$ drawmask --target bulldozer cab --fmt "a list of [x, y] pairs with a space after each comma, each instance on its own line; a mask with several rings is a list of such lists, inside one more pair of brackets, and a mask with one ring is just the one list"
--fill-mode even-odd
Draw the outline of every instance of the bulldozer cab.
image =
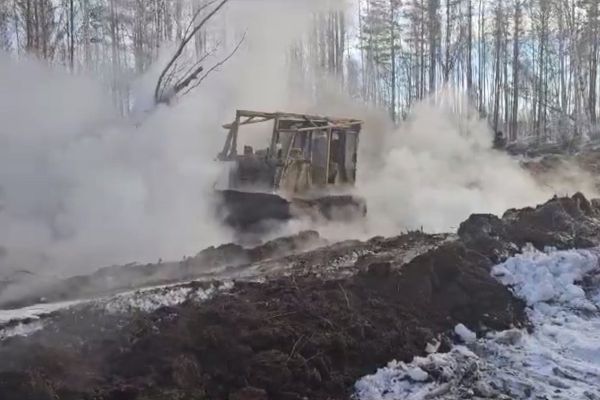
[[[259, 191], [278, 191], [294, 195], [301, 195], [329, 188], [351, 186], [355, 185], [357, 170], [357, 154], [362, 121], [356, 120], [276, 112], [268, 113], [241, 110], [236, 112], [235, 120], [223, 127], [228, 130], [227, 139], [218, 159], [230, 164], [226, 185], [228, 190]], [[263, 124], [270, 138], [266, 140], [262, 147], [255, 149], [244, 135], [244, 130], [254, 124]]]

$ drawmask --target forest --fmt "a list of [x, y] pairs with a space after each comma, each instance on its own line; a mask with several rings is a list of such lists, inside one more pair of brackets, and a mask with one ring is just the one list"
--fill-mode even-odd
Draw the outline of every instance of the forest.
[[[597, 134], [598, 105], [599, 1], [592, 0], [330, 0], [327, 7], [316, 7], [303, 35], [290, 45], [286, 57], [298, 78], [318, 96], [316, 81], [325, 74], [338, 84], [340, 89], [354, 98], [389, 111], [390, 118], [398, 123], [407, 117], [413, 105], [424, 100], [435, 101], [441, 91], [451, 88], [457, 100], [453, 106], [460, 112], [475, 112], [487, 119], [493, 132], [502, 132], [510, 141], [567, 142], [592, 138]], [[131, 81], [154, 65], [165, 46], [182, 41], [193, 16], [210, 0], [0, 0], [0, 48], [15, 55], [32, 54], [51, 63], [63, 65], [74, 73], [93, 73], [102, 77], [112, 92], [115, 105], [126, 115], [131, 109]], [[193, 37], [192, 50], [198, 60], [218, 44], [235, 46], [237, 27], [229, 24], [225, 8]], [[250, 4], [252, 0], [230, 0], [229, 8], [243, 2]], [[464, 104], [463, 98], [469, 98], [469, 107]]]
[[599, 0], [0, 0], [0, 400], [313, 400], [600, 399], [600, 257]]

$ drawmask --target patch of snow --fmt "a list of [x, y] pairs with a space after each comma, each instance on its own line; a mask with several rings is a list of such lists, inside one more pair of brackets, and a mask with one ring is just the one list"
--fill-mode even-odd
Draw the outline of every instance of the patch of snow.
[[[561, 251], [549, 249], [543, 253], [528, 247], [522, 254], [512, 258], [494, 268], [492, 274], [513, 290], [514, 294], [527, 302], [529, 318], [534, 328], [532, 333], [516, 329], [494, 333], [468, 344], [469, 349], [458, 345], [446, 354], [431, 354], [426, 358], [417, 357], [409, 364], [392, 362], [372, 375], [360, 379], [355, 386], [355, 398], [362, 400], [408, 399], [413, 400], [436, 399], [445, 400], [476, 397], [504, 399], [600, 399], [600, 281], [594, 280], [595, 287], [583, 289], [580, 284], [586, 276], [599, 272], [600, 249]], [[408, 371], [417, 367], [428, 373], [429, 379], [424, 382], [411, 379]], [[460, 336], [463, 329], [457, 326], [456, 333]]]
[[185, 288], [180, 287], [171, 289], [164, 289], [153, 291], [142, 291], [129, 294], [121, 294], [116, 296], [105, 302], [100, 302], [108, 313], [124, 313], [136, 310], [146, 312], [150, 312], [165, 306], [172, 306], [180, 304], [187, 300], [192, 290], [191, 288]]
[[27, 336], [44, 328], [44, 318], [55, 312], [61, 311], [78, 306], [91, 305], [105, 312], [112, 313], [129, 313], [134, 311], [151, 312], [163, 307], [179, 305], [187, 301], [200, 302], [208, 300], [219, 292], [230, 290], [235, 285], [231, 280], [217, 284], [212, 284], [204, 288], [191, 286], [192, 282], [185, 284], [176, 284], [153, 287], [118, 294], [113, 296], [101, 298], [67, 302], [46, 304], [41, 304], [25, 308], [13, 310], [0, 310], [0, 341], [15, 336]]
[[25, 320], [38, 319], [43, 316], [53, 313], [60, 310], [69, 308], [80, 303], [80, 301], [72, 301], [68, 302], [65, 302], [42, 304], [32, 306], [19, 309], [7, 310], [0, 310], [0, 325], [13, 321], [20, 321]]
[[465, 343], [472, 343], [476, 341], [477, 337], [475, 333], [468, 329], [465, 325], [461, 324], [457, 324], [454, 330], [454, 331], [457, 336]]
[[499, 344], [510, 345], [517, 345], [523, 338], [524, 334], [523, 330], [515, 329], [505, 331], [501, 332], [489, 333], [486, 338], [493, 340]]
[[[424, 357], [415, 357], [412, 363], [408, 364], [401, 362], [393, 361], [373, 375], [364, 377], [355, 384], [355, 397], [361, 400], [394, 400], [398, 399], [413, 400], [430, 399], [437, 394], [441, 394], [451, 386], [458, 384], [460, 378], [472, 369], [472, 365], [477, 362], [477, 356], [465, 347], [457, 346], [448, 353], [444, 354], [437, 353]], [[413, 374], [415, 370], [419, 370], [428, 376], [423, 379], [414, 379]], [[417, 378], [422, 378], [424, 374], [417, 374]]]
[[441, 343], [439, 340], [435, 339], [432, 342], [428, 343], [427, 344], [425, 350], [426, 353], [429, 354], [437, 353], [441, 345]]
[[233, 282], [229, 281], [221, 284], [212, 284], [206, 288], [176, 285], [163, 286], [120, 294], [109, 299], [105, 299], [96, 303], [110, 313], [126, 313], [134, 311], [152, 312], [162, 307], [170, 307], [178, 305], [188, 301], [201, 302], [209, 299], [220, 291], [225, 291], [230, 290], [233, 286]]
[[413, 381], [422, 382], [426, 381], [429, 377], [428, 373], [419, 367], [412, 367], [414, 368], [409, 368], [407, 372], [408, 375]]
[[546, 252], [540, 252], [530, 246], [525, 248], [523, 253], [507, 260], [502, 264], [495, 266], [492, 270], [492, 275], [498, 279], [505, 285], [511, 287], [515, 294], [527, 302], [531, 306], [541, 303], [557, 302], [574, 307], [596, 309], [586, 298], [584, 290], [576, 284], [585, 276], [598, 267], [598, 250], [558, 251], [549, 248]]
[[5, 328], [0, 330], [0, 342], [8, 338], [18, 336], [27, 336], [31, 334], [44, 328], [44, 323], [40, 320], [29, 322], [19, 322], [17, 325]]
[[16, 336], [27, 336], [39, 330], [43, 329], [44, 325], [43, 318], [55, 312], [73, 307], [82, 302], [79, 301], [65, 302], [42, 304], [32, 306], [19, 309], [7, 310], [0, 310], [0, 341]]
[[326, 267], [334, 270], [346, 268], [350, 268], [354, 266], [360, 257], [362, 257], [375, 254], [372, 250], [364, 249], [358, 249], [360, 250], [355, 250], [348, 254], [343, 255], [331, 261]]

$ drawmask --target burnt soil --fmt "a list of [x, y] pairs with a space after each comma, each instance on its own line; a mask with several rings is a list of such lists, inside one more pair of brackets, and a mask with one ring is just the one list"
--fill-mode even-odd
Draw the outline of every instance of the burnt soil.
[[[314, 249], [300, 252], [299, 237], [278, 243], [295, 243], [288, 255], [277, 255], [276, 244], [267, 245], [264, 257], [255, 252], [256, 259], [241, 264], [236, 256], [229, 261], [227, 251], [243, 251], [232, 245], [209, 251], [230, 262], [224, 270], [245, 277], [263, 276], [263, 281], [238, 278], [232, 289], [201, 303], [189, 301], [174, 307], [164, 307], [151, 313], [115, 314], [99, 312], [93, 307], [84, 306], [56, 313], [43, 329], [28, 337], [13, 337], [0, 342], [0, 400], [50, 399], [229, 399], [234, 400], [283, 399], [348, 399], [355, 381], [393, 359], [407, 361], [424, 353], [427, 343], [437, 339], [442, 342], [441, 351], [450, 347], [453, 327], [459, 322], [480, 333], [527, 325], [523, 304], [490, 276], [490, 268], [530, 242], [537, 247], [588, 247], [600, 244], [600, 205], [578, 194], [571, 198], [556, 198], [537, 208], [509, 211], [501, 218], [490, 215], [473, 215], [461, 225], [457, 235], [428, 235], [416, 232], [393, 238], [375, 238], [366, 242], [345, 242], [332, 245], [319, 243], [317, 233], [303, 233]], [[182, 262], [177, 268], [190, 272], [189, 265]]]

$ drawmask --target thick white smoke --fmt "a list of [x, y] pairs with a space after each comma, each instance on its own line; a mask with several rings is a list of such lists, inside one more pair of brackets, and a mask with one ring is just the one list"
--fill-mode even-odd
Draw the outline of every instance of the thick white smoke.
[[[197, 91], [171, 107], [161, 107], [131, 119], [122, 119], [112, 107], [110, 95], [93, 77], [75, 77], [58, 67], [50, 67], [37, 60], [24, 58], [17, 60], [7, 54], [0, 54], [0, 247], [0, 276], [12, 270], [25, 269], [44, 275], [58, 275], [88, 272], [105, 265], [173, 259], [191, 255], [205, 247], [231, 240], [233, 235], [215, 220], [211, 194], [220, 170], [214, 159], [226, 139], [222, 124], [232, 119], [236, 108], [265, 110], [296, 109], [295, 104], [309, 104], [301, 94], [288, 92], [289, 70], [286, 65], [289, 45], [308, 28], [314, 11], [343, 1], [324, 1], [234, 0], [214, 22], [212, 29], [227, 23], [229, 36], [222, 45], [223, 54], [246, 32], [244, 45], [231, 61], [210, 76]], [[147, 111], [161, 65], [157, 65], [136, 83], [136, 110]], [[173, 50], [171, 46], [164, 50], [163, 63]]]
[[[16, 60], [0, 54], [0, 247], [0, 274], [13, 269], [27, 269], [46, 275], [84, 273], [109, 264], [175, 259], [194, 254], [206, 246], [232, 240], [231, 232], [219, 225], [213, 216], [212, 191], [220, 167], [213, 161], [225, 138], [221, 124], [230, 120], [235, 109], [284, 110], [363, 118], [366, 122], [361, 141], [359, 192], [368, 199], [369, 217], [366, 226], [340, 229], [330, 226], [322, 231], [337, 238], [398, 233], [407, 229], [449, 230], [473, 212], [501, 212], [510, 207], [536, 203], [559, 191], [540, 187], [508, 157], [490, 149], [490, 134], [484, 122], [461, 122], [441, 106], [417, 105], [409, 121], [396, 130], [381, 111], [371, 110], [340, 92], [338, 86], [321, 84], [318, 103], [312, 96], [313, 88], [290, 90], [290, 69], [286, 63], [288, 47], [311, 27], [311, 13], [319, 7], [346, 4], [344, 0], [333, 2], [318, 1], [234, 0], [222, 16], [237, 32], [229, 41], [233, 43], [245, 31], [248, 36], [240, 52], [201, 86], [197, 92], [172, 107], [157, 107], [138, 123], [121, 119], [109, 105], [112, 101], [100, 85], [91, 78], [79, 78], [29, 59]], [[159, 66], [140, 81], [140, 93], [151, 95]]]
[[[455, 105], [456, 94], [446, 91], [437, 94], [436, 101], [428, 100], [415, 106], [408, 119], [397, 129], [386, 134], [377, 166], [370, 162], [372, 155], [366, 155], [366, 167], [363, 171], [360, 190], [370, 203], [369, 231], [384, 234], [392, 234], [400, 230], [421, 229], [431, 232], [441, 232], [455, 230], [461, 222], [472, 213], [486, 213], [501, 214], [509, 208], [531, 206], [545, 201], [555, 194], [573, 194], [579, 190], [591, 196], [597, 194], [592, 178], [579, 170], [570, 171], [571, 175], [556, 175], [547, 185], [542, 185], [513, 158], [492, 148], [492, 133], [486, 121], [479, 119], [475, 111], [456, 113]], [[368, 122], [362, 140], [369, 140], [370, 127]]]
[[210, 190], [216, 169], [212, 161], [217, 149], [216, 137], [220, 136], [218, 111], [206, 105], [194, 109], [185, 103], [173, 109], [159, 108], [139, 125], [120, 119], [108, 105], [112, 102], [94, 81], [74, 77], [31, 60], [14, 61], [3, 54], [0, 59], [1, 94], [0, 99], [0, 179], [2, 209], [0, 213], [0, 244], [6, 249], [0, 263], [1, 270], [22, 268], [50, 274], [88, 270], [114, 263], [154, 260], [193, 254], [202, 247], [229, 239], [228, 234], [212, 219]]

